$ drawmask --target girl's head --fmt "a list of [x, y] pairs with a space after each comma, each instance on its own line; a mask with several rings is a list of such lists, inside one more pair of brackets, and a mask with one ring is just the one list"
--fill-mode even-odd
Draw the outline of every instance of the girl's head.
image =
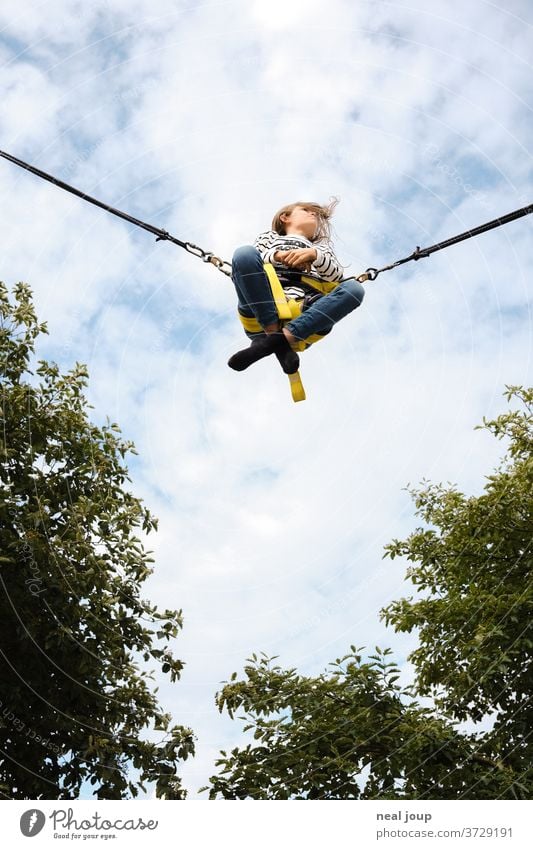
[[272, 229], [281, 235], [286, 235], [290, 230], [290, 225], [293, 218], [294, 211], [304, 210], [310, 213], [314, 213], [316, 224], [314, 232], [311, 224], [308, 237], [311, 242], [324, 240], [329, 241], [331, 236], [331, 228], [330, 219], [339, 200], [333, 197], [328, 205], [323, 205], [313, 202], [306, 202], [300, 201], [286, 205], [279, 210], [275, 215], [272, 222]]

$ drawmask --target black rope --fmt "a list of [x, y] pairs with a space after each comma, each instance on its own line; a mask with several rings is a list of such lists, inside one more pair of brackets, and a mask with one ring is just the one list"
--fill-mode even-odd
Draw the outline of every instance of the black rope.
[[380, 273], [397, 267], [408, 262], [417, 260], [428, 257], [432, 254], [459, 242], [466, 240], [488, 231], [504, 225], [510, 222], [533, 212], [533, 203], [527, 206], [452, 237], [436, 244], [425, 248], [421, 248], [417, 246], [414, 252], [408, 256], [395, 262], [378, 269], [372, 267], [367, 269], [366, 272], [357, 279], [362, 280], [375, 280]]
[[0, 156], [35, 175], [116, 216], [155, 235], [156, 241], [163, 240], [169, 241], [183, 248], [190, 253], [200, 258], [204, 261], [211, 263], [227, 276], [231, 275], [230, 264], [190, 242], [181, 240], [173, 236], [166, 231], [134, 217], [99, 200], [55, 177], [5, 152], [0, 150]]
[[[231, 264], [221, 259], [213, 254], [190, 242], [181, 240], [165, 231], [100, 201], [57, 178], [5, 152], [0, 150], [0, 156], [22, 168], [51, 183], [151, 233], [156, 236], [156, 241], [163, 240], [169, 241], [183, 248], [190, 253], [213, 265], [227, 276], [231, 276]], [[416, 261], [459, 242], [466, 240], [520, 218], [533, 212], [533, 204], [527, 206], [431, 246], [422, 249], [417, 246], [414, 252], [408, 256], [390, 264], [378, 269], [373, 267], [367, 268], [364, 273], [355, 278], [362, 282], [369, 280], [373, 281], [383, 272], [397, 267], [411, 261]]]

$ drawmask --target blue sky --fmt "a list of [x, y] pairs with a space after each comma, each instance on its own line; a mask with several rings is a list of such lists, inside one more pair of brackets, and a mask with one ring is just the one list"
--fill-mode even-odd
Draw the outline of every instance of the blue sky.
[[[216, 752], [239, 739], [239, 729], [215, 711], [213, 694], [253, 651], [264, 651], [313, 674], [353, 644], [392, 646], [403, 664], [416, 636], [397, 637], [378, 620], [379, 608], [405, 592], [403, 563], [382, 561], [383, 546], [395, 536], [405, 536], [417, 524], [405, 486], [425, 479], [453, 481], [468, 492], [477, 493], [502, 448], [474, 426], [503, 407], [504, 384], [529, 382], [532, 348], [529, 271], [533, 263], [530, 219], [523, 220], [383, 276], [368, 286], [364, 305], [301, 359], [308, 401], [292, 405], [284, 376], [268, 360], [239, 375], [226, 368], [227, 357], [244, 342], [230, 281], [176, 247], [162, 243], [3, 162], [0, 168], [3, 280], [30, 284], [50, 332], [38, 352], [67, 368], [76, 360], [88, 363], [94, 418], [116, 420], [140, 452], [131, 465], [134, 489], [160, 518], [155, 572], [146, 591], [154, 601], [183, 608], [185, 624], [175, 649], [187, 664], [181, 683], [160, 689], [166, 708], [198, 734], [198, 757], [182, 771], [192, 796], [210, 773]], [[335, 248], [350, 275], [361, 272], [527, 204], [533, 199], [531, 149], [531, 5], [526, 2], [402, 2], [238, 0], [196, 3], [139, 0], [4, 2], [0, 10], [2, 81], [2, 148], [115, 205], [225, 257], [269, 226], [274, 211], [291, 200], [341, 198], [335, 219]]]

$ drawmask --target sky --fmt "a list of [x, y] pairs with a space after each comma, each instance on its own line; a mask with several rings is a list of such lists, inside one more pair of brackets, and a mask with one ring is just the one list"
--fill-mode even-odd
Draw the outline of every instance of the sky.
[[[229, 278], [182, 251], [0, 160], [1, 279], [10, 286], [23, 279], [34, 291], [39, 318], [48, 322], [50, 336], [41, 338], [38, 355], [70, 368], [76, 360], [88, 364], [94, 421], [116, 420], [140, 454], [130, 462], [132, 488], [159, 518], [159, 533], [147, 540], [157, 562], [143, 594], [163, 607], [183, 608], [184, 626], [174, 650], [187, 664], [178, 685], [160, 684], [163, 706], [197, 734], [197, 756], [180, 770], [191, 799], [209, 777], [218, 751], [245, 741], [239, 725], [218, 714], [213, 695], [252, 652], [265, 652], [306, 674], [317, 674], [351, 646], [391, 646], [408, 680], [407, 657], [417, 635], [397, 635], [378, 618], [383, 605], [411, 591], [404, 581], [405, 563], [383, 559], [383, 547], [394, 538], [405, 538], [418, 524], [406, 486], [429, 480], [455, 483], [468, 494], [479, 494], [503, 447], [475, 425], [504, 409], [505, 384], [529, 384], [533, 345], [529, 270], [533, 263], [530, 217], [367, 282], [364, 304], [301, 358], [307, 401], [293, 404], [285, 377], [270, 358], [239, 374], [226, 367], [227, 358], [247, 342], [235, 315], [235, 293]], [[397, 2], [337, 0], [230, 0], [219, 2], [155, 0], [3, 0], [0, 9], [1, 116], [0, 148], [111, 204], [229, 260], [234, 249], [269, 228], [274, 211], [290, 201], [341, 199], [334, 218], [334, 247], [348, 275], [359, 274], [532, 202], [531, 58], [533, 9], [529, 0]]]

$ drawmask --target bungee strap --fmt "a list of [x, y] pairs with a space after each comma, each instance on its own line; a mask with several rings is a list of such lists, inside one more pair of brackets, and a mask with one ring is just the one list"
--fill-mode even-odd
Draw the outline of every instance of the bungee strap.
[[[183, 241], [163, 230], [121, 211], [99, 200], [55, 177], [1, 150], [0, 156], [21, 168], [102, 209], [156, 235], [156, 241], [164, 240], [169, 241], [181, 247], [190, 253], [213, 265], [226, 276], [231, 277], [231, 263], [188, 241]], [[411, 261], [416, 261], [464, 240], [469, 239], [527, 215], [533, 212], [533, 203], [471, 229], [431, 246], [424, 248], [417, 246], [414, 252], [408, 256], [381, 268], [368, 267], [363, 274], [345, 279], [356, 279], [360, 282], [375, 281], [379, 274]], [[316, 285], [316, 278], [301, 278], [311, 285]], [[327, 281], [321, 281], [324, 286], [323, 294], [328, 294]]]
[[361, 282], [365, 282], [366, 280], [375, 281], [380, 273], [393, 269], [408, 262], [413, 261], [428, 257], [435, 252], [442, 250], [460, 242], [466, 240], [504, 225], [512, 221], [533, 213], [533, 203], [529, 205], [454, 236], [426, 248], [420, 248], [418, 245], [413, 253], [404, 258], [378, 269], [373, 267], [367, 268], [365, 272], [357, 278]]
[[213, 264], [217, 269], [227, 276], [231, 276], [231, 264], [189, 241], [183, 241], [164, 230], [134, 217], [103, 202], [51, 175], [5, 152], [0, 150], [0, 156], [29, 172], [90, 203], [126, 221], [151, 233], [156, 236], [156, 241], [169, 241], [181, 247], [191, 254], [200, 258], [205, 262]]

